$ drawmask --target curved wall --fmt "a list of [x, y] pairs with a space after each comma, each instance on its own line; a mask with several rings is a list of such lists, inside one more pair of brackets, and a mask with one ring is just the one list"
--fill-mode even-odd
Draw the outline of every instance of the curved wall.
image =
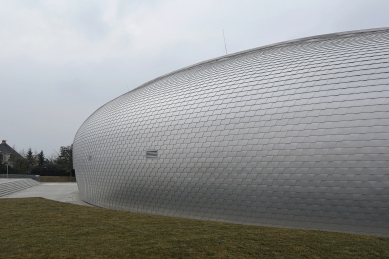
[[[74, 139], [74, 165], [82, 200], [102, 207], [182, 217], [217, 220], [249, 224], [301, 227], [389, 235], [389, 28], [319, 36], [281, 43], [230, 55], [179, 70], [145, 84], [107, 103], [90, 116], [79, 129]], [[158, 151], [158, 158], [146, 158], [146, 151]]]

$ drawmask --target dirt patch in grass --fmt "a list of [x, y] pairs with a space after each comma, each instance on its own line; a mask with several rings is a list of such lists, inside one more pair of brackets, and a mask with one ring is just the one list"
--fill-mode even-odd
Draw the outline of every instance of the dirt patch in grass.
[[58, 176], [40, 176], [40, 181], [43, 182], [76, 182], [76, 178], [74, 177]]
[[27, 198], [25, 199], [0, 199], [0, 213], [1, 217], [0, 232], [0, 258], [389, 258], [389, 238], [319, 231], [276, 228], [251, 226], [159, 216], [81, 206], [47, 200], [40, 198]]

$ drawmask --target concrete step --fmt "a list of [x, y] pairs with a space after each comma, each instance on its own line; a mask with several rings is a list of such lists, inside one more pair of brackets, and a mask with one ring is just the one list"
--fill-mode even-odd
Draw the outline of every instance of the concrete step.
[[9, 193], [11, 193], [20, 190], [33, 186], [33, 184], [31, 183], [29, 183], [29, 181], [22, 180], [20, 181], [19, 181], [3, 184], [0, 185], [0, 192], [2, 195], [6, 195]]
[[31, 179], [19, 179], [17, 180], [15, 182], [15, 180], [7, 182], [0, 183], [0, 197], [2, 197], [10, 194], [16, 192], [29, 188], [33, 186], [39, 185], [41, 183]]
[[0, 186], [0, 197], [3, 196], [22, 190], [36, 185], [40, 183], [30, 179], [22, 179], [22, 180], [10, 182], [8, 183], [2, 183]]

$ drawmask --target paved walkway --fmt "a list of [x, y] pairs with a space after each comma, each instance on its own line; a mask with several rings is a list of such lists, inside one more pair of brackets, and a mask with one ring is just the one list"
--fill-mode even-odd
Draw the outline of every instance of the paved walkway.
[[39, 185], [35, 186], [1, 197], [2, 198], [21, 198], [36, 197], [40, 197], [48, 199], [62, 202], [66, 202], [81, 205], [92, 206], [80, 200], [80, 198], [77, 183], [42, 183]]

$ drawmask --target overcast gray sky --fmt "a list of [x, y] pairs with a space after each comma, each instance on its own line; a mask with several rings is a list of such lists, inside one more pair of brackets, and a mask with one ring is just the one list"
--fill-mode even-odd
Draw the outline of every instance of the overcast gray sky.
[[0, 137], [19, 151], [23, 149], [43, 150], [47, 157], [58, 151], [60, 146], [71, 144], [76, 132], [86, 118], [102, 105], [116, 97], [154, 78], [189, 65], [225, 54], [222, 28], [225, 32], [228, 54], [273, 43], [304, 37], [336, 32], [384, 27], [389, 27], [389, 0], [383, 0], [292, 0], [248, 0], [230, 1], [214, 0], [178, 1], [174, 0], [98, 1], [67, 0], [55, 1], [12, 0], [6, 1], [0, 0], [0, 88], [1, 102]]

